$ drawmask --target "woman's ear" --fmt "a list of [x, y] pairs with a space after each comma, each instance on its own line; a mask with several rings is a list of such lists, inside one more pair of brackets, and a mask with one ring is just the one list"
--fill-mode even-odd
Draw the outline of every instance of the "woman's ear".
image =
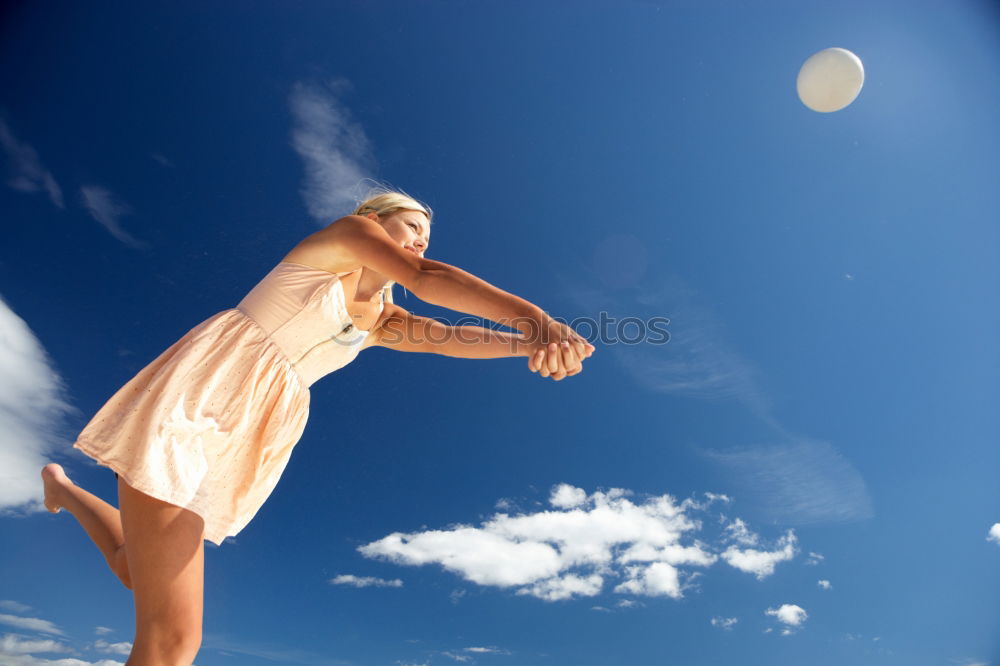
[[379, 216], [374, 212], [369, 212], [364, 216], [376, 222], [378, 222], [379, 218]]

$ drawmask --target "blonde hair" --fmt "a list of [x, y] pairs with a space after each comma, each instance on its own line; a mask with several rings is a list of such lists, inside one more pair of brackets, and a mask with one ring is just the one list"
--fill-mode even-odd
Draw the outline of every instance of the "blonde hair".
[[[412, 210], [424, 213], [428, 219], [428, 226], [432, 220], [432, 212], [429, 206], [417, 200], [400, 190], [396, 190], [381, 185], [371, 188], [352, 213], [354, 215], [366, 215], [373, 212], [380, 218], [401, 210]], [[395, 282], [389, 281], [383, 289], [383, 300], [389, 303], [393, 303], [392, 288]]]

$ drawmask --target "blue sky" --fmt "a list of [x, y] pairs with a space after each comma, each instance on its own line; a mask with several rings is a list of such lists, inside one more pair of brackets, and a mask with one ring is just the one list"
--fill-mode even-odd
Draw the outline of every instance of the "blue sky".
[[[523, 360], [470, 361], [373, 349], [313, 386], [310, 421], [275, 492], [242, 534], [206, 551], [205, 640], [196, 664], [844, 664], [1000, 664], [1000, 489], [997, 264], [1000, 156], [1000, 12], [992, 2], [248, 3], [105, 3], [100, 7], [11, 3], [0, 12], [0, 146], [3, 150], [0, 389], [0, 664], [122, 664], [132, 637], [132, 600], [71, 516], [40, 511], [40, 465], [58, 460], [77, 483], [117, 504], [114, 475], [70, 447], [77, 433], [112, 393], [195, 324], [235, 304], [298, 240], [349, 209], [364, 177], [387, 181], [430, 203], [436, 214], [429, 257], [459, 266], [564, 318], [669, 317], [669, 344], [603, 342], [578, 376], [556, 384], [528, 373]], [[830, 45], [852, 49], [866, 65], [866, 85], [852, 106], [830, 115], [808, 111], [795, 96], [795, 75], [807, 56]], [[456, 317], [396, 288], [396, 300], [416, 313]]]

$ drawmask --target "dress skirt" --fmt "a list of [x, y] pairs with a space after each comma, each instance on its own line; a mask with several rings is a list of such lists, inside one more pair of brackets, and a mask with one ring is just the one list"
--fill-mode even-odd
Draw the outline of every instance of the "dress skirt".
[[236, 308], [214, 315], [195, 327], [137, 374], [106, 402], [82, 431], [73, 446], [116, 472], [130, 486], [155, 498], [195, 512], [205, 520], [205, 539], [218, 544], [247, 525], [274, 489], [308, 420], [310, 390], [282, 351], [255, 321]]

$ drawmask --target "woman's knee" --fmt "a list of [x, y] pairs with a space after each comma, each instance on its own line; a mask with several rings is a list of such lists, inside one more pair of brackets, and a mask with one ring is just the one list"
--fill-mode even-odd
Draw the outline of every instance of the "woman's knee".
[[201, 646], [202, 638], [200, 626], [185, 629], [174, 624], [157, 627], [138, 627], [130, 658], [135, 657], [137, 663], [168, 664], [172, 666], [191, 666]]

